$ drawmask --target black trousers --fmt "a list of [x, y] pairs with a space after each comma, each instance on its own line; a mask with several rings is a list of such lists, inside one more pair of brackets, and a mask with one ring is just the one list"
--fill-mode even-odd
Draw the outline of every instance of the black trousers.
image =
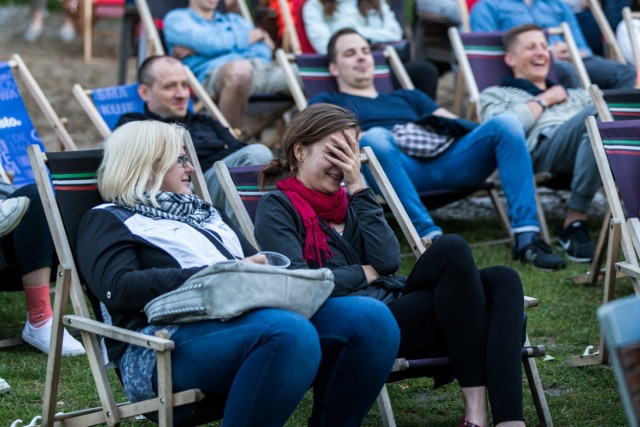
[[401, 328], [401, 341], [399, 357], [414, 359], [448, 355], [451, 360], [451, 373], [458, 381], [461, 387], [487, 386], [494, 423], [511, 420], [523, 420], [521, 349], [523, 338], [523, 289], [518, 274], [508, 267], [498, 266], [482, 269], [477, 268], [468, 244], [458, 235], [443, 235], [420, 257], [408, 278], [403, 295], [388, 305]]

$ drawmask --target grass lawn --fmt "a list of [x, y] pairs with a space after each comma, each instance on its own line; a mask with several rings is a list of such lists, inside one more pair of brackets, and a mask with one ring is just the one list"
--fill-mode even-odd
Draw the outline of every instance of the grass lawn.
[[[609, 366], [571, 367], [566, 364], [567, 359], [581, 354], [588, 344], [598, 345], [599, 329], [595, 314], [596, 307], [601, 303], [602, 286], [575, 286], [566, 281], [569, 276], [586, 271], [586, 266], [571, 263], [565, 271], [550, 273], [512, 262], [509, 248], [502, 245], [474, 246], [474, 254], [480, 267], [501, 264], [513, 266], [521, 275], [527, 295], [540, 299], [540, 307], [528, 310], [528, 332], [533, 344], [544, 344], [549, 360], [536, 359], [555, 426], [621, 426], [627, 424], [612, 370]], [[27, 345], [0, 351], [0, 376], [10, 383], [13, 391], [0, 397], [0, 426], [9, 425], [14, 419], [22, 418], [26, 423], [40, 413], [46, 366], [46, 356]], [[434, 391], [432, 379], [425, 378], [402, 381], [388, 385], [398, 426], [456, 426], [462, 413], [462, 404], [457, 384], [450, 384]], [[68, 411], [98, 405], [86, 357], [63, 358], [62, 371], [57, 411]], [[24, 320], [25, 306], [23, 294], [19, 293], [0, 293], [0, 317], [4, 326], [0, 332], [0, 339], [19, 336]], [[498, 222], [494, 220], [440, 222], [446, 230], [454, 230], [472, 242], [502, 237]], [[309, 393], [289, 422], [288, 426], [304, 426], [310, 410], [311, 401]], [[526, 382], [523, 381], [526, 425], [537, 425], [538, 421]], [[618, 281], [617, 296], [633, 293], [628, 279]], [[373, 408], [365, 422], [366, 426], [380, 426], [377, 408]], [[403, 270], [407, 272], [413, 258], [408, 256], [404, 261]], [[154, 425], [144, 421], [135, 421], [125, 425]], [[123, 397], [120, 385], [114, 381], [119, 397]], [[593, 221], [593, 236], [597, 234], [597, 221]], [[551, 229], [555, 230], [558, 224], [551, 222]]]

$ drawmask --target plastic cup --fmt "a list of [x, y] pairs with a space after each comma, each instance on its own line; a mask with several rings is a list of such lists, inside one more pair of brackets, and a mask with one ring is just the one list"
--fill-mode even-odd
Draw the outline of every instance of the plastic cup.
[[282, 268], [286, 269], [291, 263], [288, 257], [287, 257], [282, 254], [276, 252], [268, 251], [262, 251], [258, 253], [265, 256], [268, 264], [275, 267]]

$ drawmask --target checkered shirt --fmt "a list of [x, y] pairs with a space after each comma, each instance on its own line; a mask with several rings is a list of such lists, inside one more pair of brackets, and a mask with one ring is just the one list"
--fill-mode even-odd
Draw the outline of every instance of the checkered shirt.
[[448, 135], [443, 135], [432, 131], [429, 127], [425, 127], [414, 123], [407, 123], [405, 124], [397, 124], [391, 129], [391, 133], [395, 140], [398, 147], [409, 156], [422, 159], [426, 159], [435, 157], [447, 149], [453, 143], [454, 138]]

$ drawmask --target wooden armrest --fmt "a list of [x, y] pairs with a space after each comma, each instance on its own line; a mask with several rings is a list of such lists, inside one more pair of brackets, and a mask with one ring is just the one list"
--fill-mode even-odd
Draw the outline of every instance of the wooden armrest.
[[175, 347], [174, 341], [144, 334], [119, 327], [105, 324], [85, 317], [74, 315], [65, 315], [63, 318], [63, 323], [68, 326], [84, 331], [95, 334], [126, 343], [153, 349], [157, 351], [172, 351]]
[[616, 269], [626, 274], [627, 276], [635, 278], [640, 280], [640, 267], [637, 266], [627, 262], [619, 262], [615, 264]]

